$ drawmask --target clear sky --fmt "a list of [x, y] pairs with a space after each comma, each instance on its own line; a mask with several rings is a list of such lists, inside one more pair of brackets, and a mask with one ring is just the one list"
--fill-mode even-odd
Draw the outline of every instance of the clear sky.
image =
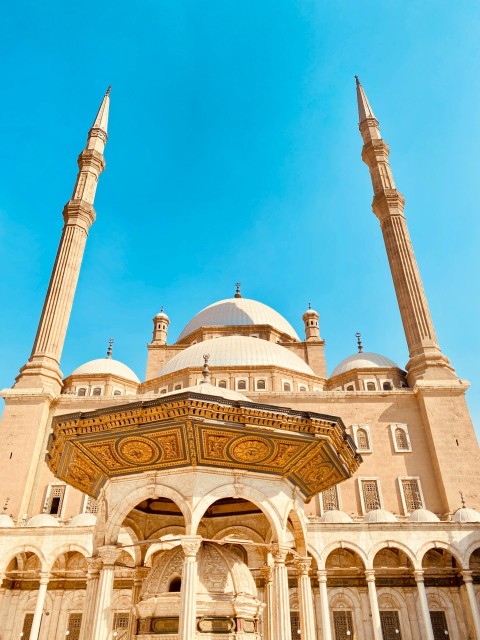
[[163, 304], [171, 319], [169, 342], [174, 342], [186, 322], [205, 305], [234, 294], [234, 283], [241, 280], [243, 294], [275, 307], [303, 334], [301, 317], [309, 301], [319, 312], [329, 371], [355, 349], [355, 331], [361, 331], [366, 350], [382, 353], [404, 366], [408, 355], [378, 221], [371, 211], [372, 190], [367, 167], [360, 161], [361, 140], [357, 125], [354, 74], [359, 74], [391, 150], [391, 162], [398, 188], [406, 198], [406, 215], [440, 344], [461, 377], [473, 382], [468, 396], [475, 422], [480, 427], [479, 317], [480, 175], [480, 5], [470, 2], [452, 4], [443, 1], [195, 0], [40, 2], [18, 0], [3, 7], [0, 34], [2, 98], [0, 102], [0, 293], [1, 307], [0, 386], [9, 386], [30, 352], [62, 226], [61, 211], [74, 186], [77, 157], [107, 85], [113, 84], [106, 172], [101, 176], [96, 202], [97, 219], [90, 233], [62, 361], [65, 376], [84, 361], [105, 355], [108, 337], [115, 337], [114, 354], [143, 377], [154, 315]]

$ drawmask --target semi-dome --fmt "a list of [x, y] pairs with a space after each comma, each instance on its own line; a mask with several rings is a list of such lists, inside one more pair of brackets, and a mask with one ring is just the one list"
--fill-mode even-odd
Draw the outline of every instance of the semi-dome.
[[300, 340], [296, 332], [288, 321], [276, 311], [263, 303], [249, 299], [240, 297], [222, 300], [208, 306], [201, 311], [188, 323], [179, 336], [179, 341], [185, 338], [199, 328], [210, 326], [239, 326], [268, 325], [282, 333], [286, 334], [296, 340]]
[[390, 512], [386, 510], [382, 509], [376, 509], [370, 511], [365, 515], [364, 522], [371, 523], [384, 523], [397, 522], [397, 518]]
[[95, 514], [91, 513], [83, 513], [75, 516], [71, 519], [68, 526], [93, 526], [96, 524], [97, 518]]
[[334, 370], [331, 377], [342, 374], [355, 369], [387, 368], [393, 368], [400, 369], [397, 364], [383, 355], [371, 352], [361, 352], [349, 356], [342, 361], [340, 363]]
[[11, 517], [6, 514], [0, 514], [0, 528], [9, 528], [14, 527], [14, 523]]
[[343, 511], [339, 510], [327, 510], [320, 518], [320, 522], [325, 523], [352, 523], [353, 521], [349, 514]]
[[30, 518], [27, 523], [26, 527], [58, 527], [59, 523], [57, 519], [53, 516], [49, 514], [38, 514]]
[[421, 523], [430, 522], [438, 522], [440, 521], [437, 515], [430, 511], [423, 508], [412, 511], [409, 517], [409, 521], [414, 522], [423, 522]]
[[466, 507], [461, 507], [463, 508], [458, 509], [453, 516], [453, 521], [459, 523], [473, 523], [480, 522], [480, 513], [474, 509]]
[[233, 401], [242, 401], [251, 402], [251, 400], [242, 394], [236, 391], [215, 386], [207, 382], [202, 382], [193, 386], [172, 391], [162, 395], [162, 397], [171, 396], [176, 394], [189, 393], [187, 392], [194, 393], [210, 396], [214, 396]]
[[117, 360], [110, 358], [100, 358], [88, 362], [82, 365], [73, 371], [71, 375], [73, 376], [86, 375], [114, 375], [128, 380], [134, 382], [139, 383], [140, 381], [136, 374], [128, 366]]
[[159, 377], [189, 368], [200, 367], [203, 362], [203, 355], [209, 353], [209, 368], [241, 366], [247, 367], [254, 366], [276, 366], [296, 372], [312, 376], [315, 375], [311, 368], [299, 357], [288, 349], [277, 344], [261, 339], [245, 336], [227, 336], [200, 342], [190, 346], [172, 358], [159, 372]]

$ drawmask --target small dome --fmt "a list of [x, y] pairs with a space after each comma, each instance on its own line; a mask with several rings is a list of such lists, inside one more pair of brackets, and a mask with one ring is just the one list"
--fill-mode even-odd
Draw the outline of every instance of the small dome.
[[352, 523], [353, 521], [349, 514], [343, 511], [339, 510], [327, 510], [320, 518], [320, 522], [327, 523]]
[[386, 510], [382, 509], [377, 509], [370, 511], [366, 514], [364, 518], [364, 522], [373, 523], [386, 523], [397, 522], [397, 518], [390, 512]]
[[69, 522], [68, 526], [93, 526], [96, 524], [97, 518], [95, 514], [91, 513], [84, 513], [74, 516]]
[[10, 516], [6, 514], [0, 514], [0, 528], [9, 528], [14, 527], [14, 523]]
[[157, 320], [161, 319], [165, 320], [169, 322], [170, 320], [167, 314], [164, 313], [162, 308], [162, 310], [157, 314], [156, 313], [155, 319]]
[[463, 507], [458, 509], [453, 516], [453, 521], [459, 523], [473, 523], [480, 522], [480, 513], [471, 508]]
[[224, 388], [218, 387], [206, 382], [203, 382], [193, 386], [173, 391], [162, 395], [163, 397], [178, 394], [190, 392], [204, 395], [220, 397], [228, 400], [237, 401], [252, 402], [249, 398], [236, 391]]
[[361, 353], [356, 353], [345, 358], [333, 371], [331, 377], [356, 369], [387, 368], [394, 368], [399, 369], [398, 365], [386, 357], [382, 355], [370, 352], [363, 352]]
[[298, 341], [300, 340], [297, 334], [288, 321], [275, 310], [260, 302], [245, 298], [229, 298], [210, 305], [201, 311], [188, 323], [179, 336], [179, 341], [185, 338], [199, 328], [210, 326], [241, 326], [268, 325]]
[[298, 356], [286, 348], [266, 340], [245, 336], [229, 336], [208, 340], [194, 344], [179, 353], [166, 363], [157, 375], [162, 376], [189, 368], [200, 368], [203, 362], [203, 354], [209, 353], [209, 366], [212, 370], [216, 367], [225, 367], [242, 366], [246, 367], [267, 365], [276, 366], [311, 376], [315, 375], [311, 368]]
[[88, 362], [75, 369], [70, 376], [89, 375], [115, 375], [133, 382], [139, 383], [140, 381], [136, 374], [127, 366], [121, 362], [111, 358], [100, 358]]
[[409, 521], [414, 522], [440, 522], [439, 518], [432, 512], [426, 509], [420, 508], [412, 511], [409, 517]]
[[57, 519], [53, 516], [49, 514], [37, 514], [28, 520], [26, 527], [58, 527], [59, 523]]

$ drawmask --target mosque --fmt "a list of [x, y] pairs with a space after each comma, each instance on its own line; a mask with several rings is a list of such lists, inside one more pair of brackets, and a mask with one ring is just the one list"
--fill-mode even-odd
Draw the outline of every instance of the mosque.
[[358, 335], [358, 352], [341, 361], [328, 376], [318, 313], [309, 307], [303, 315], [305, 335], [299, 337], [288, 320], [262, 302], [244, 298], [239, 284], [233, 296], [198, 310], [173, 344], [168, 342], [169, 318], [162, 309], [154, 318], [144, 381], [112, 354], [111, 344], [105, 357], [81, 365], [64, 378], [59, 367], [87, 236], [95, 219], [94, 200], [98, 179], [103, 170], [110, 98], [108, 90], [78, 160], [79, 170], [72, 197], [63, 209], [63, 230], [32, 352], [12, 386], [0, 392], [6, 403], [0, 432], [0, 640], [51, 640], [351, 640], [480, 640], [480, 455], [465, 397], [468, 383], [460, 379], [438, 343], [408, 231], [402, 194], [397, 190], [388, 160], [389, 150], [358, 78], [357, 95], [363, 160], [369, 168], [374, 194], [372, 208], [380, 223], [410, 357], [404, 368], [381, 354], [364, 352]]

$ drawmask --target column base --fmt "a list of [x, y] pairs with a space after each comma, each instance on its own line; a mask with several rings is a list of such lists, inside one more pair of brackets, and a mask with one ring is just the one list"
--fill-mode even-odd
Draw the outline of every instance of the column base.
[[51, 358], [47, 357], [33, 357], [21, 368], [19, 374], [16, 378], [13, 387], [14, 389], [43, 388], [49, 389], [56, 394], [60, 393], [62, 386], [62, 379], [63, 375], [57, 362]]
[[449, 360], [438, 348], [427, 348], [411, 357], [406, 366], [407, 379], [412, 388], [418, 380], [438, 380], [459, 381], [454, 369], [450, 364]]

